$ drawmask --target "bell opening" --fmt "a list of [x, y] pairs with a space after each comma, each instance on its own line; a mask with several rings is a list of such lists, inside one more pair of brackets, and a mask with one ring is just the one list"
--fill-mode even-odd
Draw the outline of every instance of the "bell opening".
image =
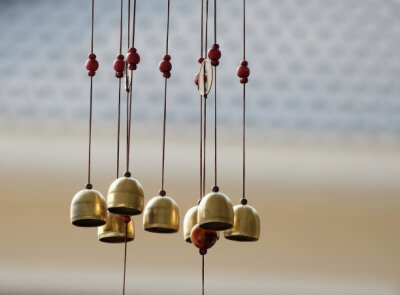
[[234, 226], [232, 224], [224, 222], [207, 222], [200, 225], [200, 228], [207, 230], [219, 231], [224, 230], [230, 229]]
[[230, 236], [225, 236], [226, 239], [234, 241], [247, 242], [257, 241], [258, 239], [258, 238], [242, 235], [232, 235]]
[[103, 225], [107, 222], [106, 221], [97, 219], [77, 219], [79, 220], [72, 221], [72, 224], [76, 226], [83, 227], [98, 227]]
[[145, 230], [150, 232], [157, 233], [173, 233], [177, 232], [177, 230], [169, 228], [157, 227], [147, 227], [149, 228], [145, 228]]
[[[115, 237], [109, 236], [111, 237], [103, 237], [98, 239], [102, 242], [109, 243], [124, 243], [125, 241], [125, 236], [113, 236]], [[129, 237], [127, 237], [126, 241], [128, 242], [133, 241], [133, 238]]]
[[127, 215], [131, 216], [132, 215], [137, 215], [141, 214], [142, 211], [135, 209], [127, 207], [112, 207], [108, 208], [108, 211], [114, 214]]
[[185, 241], [189, 243], [192, 243], [191, 238], [189, 236]]

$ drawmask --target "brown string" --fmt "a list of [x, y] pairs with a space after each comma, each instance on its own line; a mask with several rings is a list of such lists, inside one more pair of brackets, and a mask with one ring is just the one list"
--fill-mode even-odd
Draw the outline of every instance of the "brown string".
[[[245, 142], [246, 136], [245, 132], [246, 126], [246, 111], [245, 113], [246, 106], [245, 101], [246, 103], [246, 97], [245, 99], [246, 93], [246, 86], [245, 88], [246, 83], [243, 83], [243, 133], [243, 178], [242, 183], [243, 181], [243, 186], [242, 199], [245, 199], [245, 149]], [[243, 0], [243, 60], [245, 60], [245, 10], [245, 0]]]
[[132, 29], [132, 47], [134, 47], [135, 35], [135, 31], [136, 15], [136, 0], [134, 0], [133, 18]]
[[[89, 110], [89, 134], [88, 155], [88, 179], [87, 183], [89, 188], [91, 185], [91, 144], [92, 124], [92, 112], [93, 98], [92, 100], [93, 92], [93, 76], [91, 76], [90, 79], [90, 100], [89, 105], [90, 103]], [[94, 31], [94, 0], [92, 0], [91, 18], [91, 52], [93, 55], [93, 47], [94, 41], [93, 43]]]
[[205, 18], [206, 16], [205, 32], [205, 41], [204, 52], [205, 52], [204, 56], [207, 57], [207, 47], [208, 39], [207, 41], [208, 35], [208, 14], [209, 6], [209, 2], [210, 1], [206, 0], [206, 14]]
[[[161, 183], [162, 189], [164, 192], [164, 185], [165, 165], [165, 148], [166, 128], [166, 109], [167, 89], [167, 78], [165, 78], [164, 93], [164, 102], [163, 123], [163, 134], [162, 155], [162, 178]], [[167, 26], [166, 37], [166, 54], [168, 54], [169, 33], [170, 13], [170, 0], [168, 0], [167, 17], [167, 23], [166, 28]]]
[[205, 284], [204, 285], [205, 277], [205, 258], [204, 256], [206, 255], [202, 255], [202, 295], [204, 295], [204, 286]]
[[202, 198], [204, 193], [203, 190], [203, 169], [202, 171], [203, 161], [202, 157], [203, 155], [203, 142], [202, 144], [203, 136], [203, 125], [202, 121], [203, 117], [203, 96], [200, 96], [200, 201]]
[[[214, 151], [214, 178], [215, 176], [214, 183], [216, 187], [217, 185], [217, 68], [218, 67], [214, 66], [214, 95], [215, 99], [214, 110], [214, 121], [215, 119], [214, 126], [214, 144], [215, 142]], [[216, 25], [217, 27], [216, 17], [217, 13], [216, 6], [216, 0], [214, 0], [214, 43], [217, 43], [217, 32]]]
[[204, 118], [203, 137], [203, 193], [205, 194], [206, 173], [206, 110], [207, 100], [205, 96], [204, 103]]
[[117, 135], [117, 166], [116, 177], [119, 178], [119, 171], [120, 153], [120, 125], [121, 107], [121, 79], [119, 79], [119, 86], [118, 105], [118, 110]]
[[125, 222], [125, 235], [124, 252], [124, 262], [123, 279], [123, 290], [122, 294], [124, 295], [125, 293], [125, 289], [126, 275], [126, 271], [127, 253], [127, 243], [128, 227], [128, 223]]

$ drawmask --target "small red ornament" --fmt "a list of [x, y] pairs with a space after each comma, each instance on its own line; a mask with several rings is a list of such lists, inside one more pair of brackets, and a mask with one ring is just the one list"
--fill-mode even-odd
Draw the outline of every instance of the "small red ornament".
[[121, 78], [123, 77], [124, 73], [125, 64], [124, 57], [121, 53], [120, 55], [118, 55], [116, 60], [114, 61], [113, 66], [113, 67], [116, 72], [116, 74], [115, 72], [116, 77]]
[[[194, 82], [197, 87], [199, 84], [199, 73], [196, 73], [194, 77]], [[205, 73], [204, 78], [205, 83], [207, 80], [207, 76]]]
[[219, 49], [219, 45], [217, 44], [213, 44], [211, 49], [208, 52], [208, 58], [210, 59], [213, 66], [218, 66], [219, 64], [219, 60], [221, 57], [221, 51]]
[[200, 253], [201, 255], [205, 255], [207, 253], [207, 249], [211, 248], [216, 242], [217, 240], [217, 232], [215, 231], [205, 230], [200, 228], [198, 224], [196, 224], [193, 228], [191, 232], [191, 240], [194, 245], [198, 248], [200, 249]]
[[162, 61], [160, 62], [159, 67], [160, 72], [162, 72], [164, 77], [166, 78], [170, 78], [171, 74], [170, 72], [172, 68], [172, 65], [170, 61], [171, 58], [170, 55], [165, 55]]
[[123, 219], [125, 223], [129, 223], [131, 221], [131, 217], [129, 216], [123, 216]]
[[137, 52], [136, 48], [131, 47], [128, 51], [129, 52], [127, 56], [126, 61], [129, 65], [129, 70], [136, 70], [137, 66], [140, 62], [140, 57], [138, 53]]
[[99, 64], [96, 59], [96, 55], [92, 53], [88, 55], [89, 59], [86, 62], [86, 67], [89, 76], [94, 76], [99, 66]]
[[200, 64], [205, 60], [203, 59], [205, 58], [201, 57], [199, 58], [198, 59], [198, 63]]
[[242, 64], [237, 68], [237, 75], [240, 79], [241, 77], [240, 82], [243, 84], [248, 82], [248, 78], [250, 74], [250, 70], [248, 66], [248, 62], [244, 60], [240, 63]]

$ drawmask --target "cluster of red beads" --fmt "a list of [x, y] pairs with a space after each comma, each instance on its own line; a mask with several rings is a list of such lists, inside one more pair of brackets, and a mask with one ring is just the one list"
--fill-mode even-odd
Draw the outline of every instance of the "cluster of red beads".
[[121, 78], [124, 76], [124, 72], [125, 66], [124, 56], [121, 54], [119, 54], [113, 64], [113, 67], [116, 72], [116, 74], [115, 72], [116, 77]]
[[211, 49], [208, 52], [208, 57], [211, 61], [211, 64], [214, 66], [218, 66], [219, 64], [219, 60], [221, 57], [221, 51], [219, 49], [219, 45], [217, 44], [213, 44]]
[[160, 62], [159, 67], [160, 72], [164, 73], [163, 74], [163, 77], [168, 78], [170, 78], [171, 74], [170, 72], [172, 68], [172, 65], [170, 61], [171, 57], [168, 54], [164, 56], [162, 61]]
[[[197, 87], [199, 84], [199, 73], [196, 73], [194, 77], [194, 82]], [[201, 63], [205, 60], [203, 59], [205, 58], [201, 57], [199, 58], [198, 59], [198, 63], [201, 64], [203, 64]], [[205, 79], [206, 81], [206, 77], [205, 75]]]
[[248, 66], [248, 62], [246, 60], [242, 60], [240, 65], [237, 69], [237, 75], [240, 79], [240, 83], [242, 83], [243, 84], [248, 82], [248, 78], [250, 74], [250, 70]]
[[128, 54], [126, 60], [129, 66], [129, 70], [136, 70], [137, 66], [140, 62], [140, 57], [138, 53], [137, 52], [136, 48], [132, 47], [130, 49], [129, 47]]
[[86, 63], [86, 68], [88, 72], [88, 76], [94, 76], [99, 66], [99, 64], [96, 59], [96, 55], [94, 53], [90, 53], [88, 57], [90, 57], [89, 58]]

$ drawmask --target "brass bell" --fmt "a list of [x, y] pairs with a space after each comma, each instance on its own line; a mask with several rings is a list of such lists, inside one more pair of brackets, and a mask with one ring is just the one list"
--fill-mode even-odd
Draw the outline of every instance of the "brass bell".
[[225, 238], [230, 240], [239, 241], [258, 241], [260, 234], [260, 218], [258, 213], [253, 207], [246, 204], [241, 204], [234, 206], [234, 227], [224, 232]]
[[107, 201], [108, 211], [115, 214], [126, 215], [136, 215], [140, 214], [143, 210], [144, 202], [144, 195], [142, 185], [135, 179], [131, 177], [129, 172], [126, 172], [124, 177], [121, 177], [115, 180], [111, 185], [108, 192]]
[[143, 219], [143, 225], [145, 230], [150, 232], [159, 233], [173, 233], [178, 232], [179, 228], [180, 218], [179, 210], [176, 202], [171, 198], [165, 195], [165, 191], [160, 191], [160, 195], [153, 198], [148, 202], [144, 210]]
[[213, 191], [205, 196], [201, 201], [198, 207], [198, 221], [200, 228], [208, 230], [212, 230], [216, 231], [225, 230], [232, 228], [234, 222], [234, 218], [233, 207], [231, 202], [229, 198], [224, 194], [219, 192], [219, 188], [217, 186], [213, 186]]
[[194, 206], [188, 210], [184, 218], [183, 229], [184, 240], [189, 243], [191, 243], [191, 233], [193, 228], [197, 223], [198, 206]]
[[72, 224], [76, 226], [83, 227], [96, 227], [101, 226], [105, 224], [107, 219], [107, 209], [106, 202], [104, 198], [101, 193], [93, 189], [91, 185], [87, 185], [87, 189], [82, 190], [75, 194], [72, 200], [70, 210], [70, 219]]
[[99, 241], [109, 243], [124, 243], [126, 238], [127, 242], [134, 240], [134, 227], [133, 220], [128, 217], [131, 220], [127, 223], [124, 222], [124, 216], [118, 214], [108, 213], [107, 218], [107, 223], [103, 226], [98, 228], [98, 237]]

